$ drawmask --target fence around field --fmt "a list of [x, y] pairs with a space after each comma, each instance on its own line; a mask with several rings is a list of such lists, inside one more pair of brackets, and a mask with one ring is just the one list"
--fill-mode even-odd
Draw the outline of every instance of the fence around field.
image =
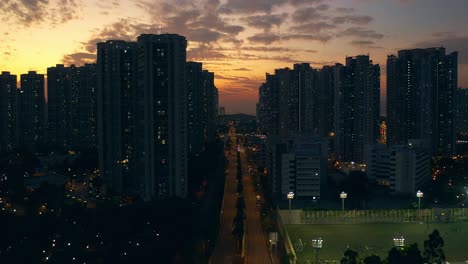
[[468, 221], [468, 209], [462, 208], [434, 208], [432, 209], [424, 209], [418, 210], [411, 209], [389, 210], [356, 210], [334, 211], [319, 211], [293, 210], [290, 212], [287, 210], [279, 210], [286, 224], [354, 224], [377, 223], [401, 223], [424, 222], [444, 223]]
[[283, 222], [282, 217], [281, 210], [277, 209], [275, 212], [279, 213], [275, 216], [277, 224], [279, 234], [284, 244], [283, 245], [286, 253], [289, 257], [290, 261], [290, 263], [296, 263], [297, 259], [296, 253], [295, 252], [294, 247], [291, 241], [288, 233]]

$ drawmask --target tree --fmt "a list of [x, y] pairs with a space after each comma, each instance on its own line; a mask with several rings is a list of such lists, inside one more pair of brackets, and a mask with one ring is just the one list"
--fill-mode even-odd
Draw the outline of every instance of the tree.
[[407, 263], [421, 264], [424, 263], [424, 260], [418, 247], [417, 243], [414, 243], [409, 246], [406, 252], [406, 257]]
[[414, 243], [415, 244], [411, 244], [409, 247], [403, 248], [398, 248], [394, 247], [389, 251], [387, 260], [388, 264], [420, 264], [425, 263], [423, 259], [416, 243]]
[[395, 247], [392, 247], [388, 254], [387, 260], [388, 264], [398, 264], [403, 263], [404, 259], [403, 253], [402, 250], [399, 249]]
[[375, 255], [372, 255], [367, 257], [363, 260], [364, 264], [381, 264], [382, 262], [379, 256]]
[[357, 261], [358, 253], [350, 249], [348, 249], [344, 252], [344, 256], [341, 260], [340, 263], [343, 264], [357, 264]]
[[444, 241], [440, 235], [439, 231], [436, 229], [429, 235], [429, 239], [424, 242], [424, 257], [426, 262], [431, 263], [444, 263], [446, 259], [443, 249], [444, 243]]
[[245, 208], [245, 201], [243, 197], [242, 196], [238, 196], [237, 198], [236, 207], [238, 210], [244, 210]]

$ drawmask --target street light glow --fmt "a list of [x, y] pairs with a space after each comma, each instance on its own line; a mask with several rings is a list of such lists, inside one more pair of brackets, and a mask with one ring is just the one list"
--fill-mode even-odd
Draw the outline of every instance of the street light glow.
[[289, 192], [287, 195], [287, 199], [293, 199], [294, 197], [294, 193], [293, 192]]

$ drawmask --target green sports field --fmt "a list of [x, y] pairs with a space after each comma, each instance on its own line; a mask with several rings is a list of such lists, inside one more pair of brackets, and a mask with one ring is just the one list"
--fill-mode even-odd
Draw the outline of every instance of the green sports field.
[[435, 224], [358, 224], [336, 225], [286, 225], [287, 230], [292, 243], [295, 246], [300, 238], [303, 243], [303, 252], [296, 252], [298, 257], [298, 263], [306, 263], [308, 258], [312, 264], [315, 259], [315, 252], [311, 245], [310, 240], [315, 237], [321, 237], [323, 240], [323, 247], [319, 252], [319, 259], [324, 260], [340, 260], [344, 252], [348, 246], [359, 254], [359, 258], [363, 258], [370, 255], [375, 254], [384, 259], [393, 245], [393, 236], [404, 236], [406, 246], [416, 242], [423, 253], [424, 241], [434, 229], [438, 229], [445, 243], [444, 250], [448, 261], [464, 261], [468, 260], [468, 223]]

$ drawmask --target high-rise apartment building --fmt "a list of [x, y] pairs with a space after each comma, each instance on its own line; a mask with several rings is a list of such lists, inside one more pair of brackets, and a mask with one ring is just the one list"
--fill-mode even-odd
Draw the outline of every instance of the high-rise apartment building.
[[466, 89], [458, 88], [456, 94], [456, 117], [457, 115], [456, 128], [457, 132], [468, 132], [468, 89], [464, 88]]
[[218, 99], [218, 91], [214, 84], [214, 73], [202, 69], [202, 63], [196, 62], [187, 62], [186, 68], [187, 80], [187, 98], [188, 138], [188, 150], [189, 154], [194, 154], [202, 151], [204, 144], [212, 140], [215, 135]]
[[63, 65], [59, 64], [53, 67], [49, 67], [47, 71], [48, 94], [47, 109], [47, 144], [52, 147], [57, 147], [65, 149], [80, 149], [96, 147], [96, 128], [97, 124], [96, 99], [96, 67], [93, 63], [80, 67], [73, 66], [67, 67]]
[[144, 147], [143, 154], [144, 169], [143, 176], [143, 195], [144, 199], [157, 198], [163, 198], [171, 196], [185, 197], [187, 193], [187, 102], [186, 79], [186, 52], [187, 42], [185, 37], [174, 34], [148, 35], [144, 34], [138, 37], [138, 93], [142, 93], [144, 114], [143, 145], [137, 143], [136, 148]]
[[434, 155], [451, 155], [455, 149], [455, 104], [454, 97], [457, 86], [457, 70], [458, 52], [447, 54], [444, 48], [430, 48], [426, 49], [400, 50], [398, 56], [390, 55], [387, 59], [387, 90], [388, 144], [405, 144], [411, 139], [421, 139]]
[[368, 144], [374, 144], [378, 142], [379, 136], [380, 104], [380, 67], [369, 60], [369, 56], [360, 55], [360, 56], [346, 58], [346, 66], [337, 65], [335, 69], [335, 125], [334, 130], [335, 136], [334, 141], [335, 152], [339, 158], [344, 161], [352, 161], [360, 163], [364, 161], [364, 146]]
[[0, 153], [6, 152], [11, 150], [16, 147], [18, 142], [16, 121], [17, 122], [16, 110], [17, 106], [17, 96], [18, 92], [17, 87], [17, 75], [12, 75], [8, 72], [2, 72], [0, 76]]
[[133, 188], [137, 188], [138, 182], [132, 169], [136, 168], [134, 159], [136, 114], [135, 109], [137, 93], [136, 81], [137, 57], [136, 55], [137, 47], [136, 43], [116, 40], [111, 40], [106, 42], [97, 44], [97, 102], [98, 124], [98, 147], [100, 174], [107, 186], [111, 189], [117, 192], [123, 192]]
[[26, 74], [21, 74], [21, 88], [19, 92], [17, 111], [18, 111], [18, 131], [19, 145], [24, 148], [34, 151], [38, 151], [44, 144], [44, 140], [46, 121], [44, 86], [44, 74], [38, 74], [34, 71], [30, 71]]
[[97, 147], [97, 119], [98, 121], [97, 112], [97, 73], [96, 64], [86, 64], [83, 66], [75, 68], [75, 76], [77, 80], [78, 90], [78, 98], [77, 117], [78, 121], [77, 126], [78, 132], [77, 134], [79, 138], [73, 139], [73, 145], [82, 149], [89, 149]]

